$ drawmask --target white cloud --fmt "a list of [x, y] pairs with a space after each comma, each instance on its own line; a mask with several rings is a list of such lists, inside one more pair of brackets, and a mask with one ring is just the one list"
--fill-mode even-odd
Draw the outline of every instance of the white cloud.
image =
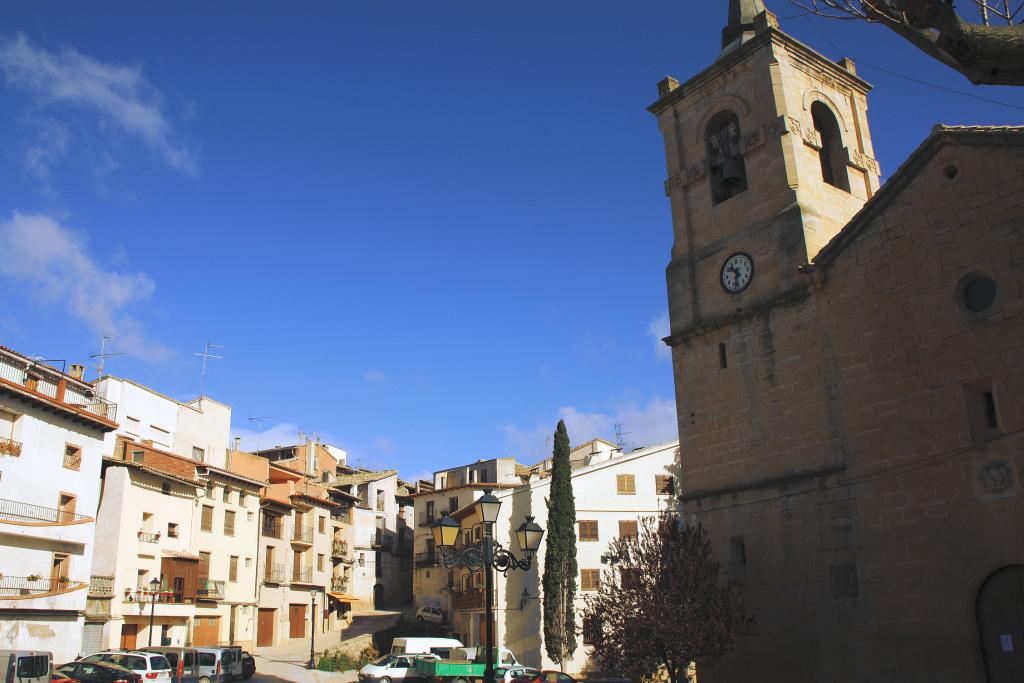
[[238, 427], [232, 429], [232, 438], [239, 437], [241, 441], [240, 446], [241, 450], [251, 452], [256, 450], [273, 448], [279, 446], [291, 446], [299, 443], [299, 425], [287, 422], [279, 422], [263, 430]]
[[172, 124], [164, 110], [162, 93], [145, 78], [141, 64], [127, 65], [101, 62], [70, 47], [64, 47], [58, 52], [51, 52], [30, 43], [23, 33], [12, 39], [0, 39], [0, 67], [8, 84], [29, 94], [38, 107], [59, 111], [74, 109], [99, 117], [99, 130], [114, 132], [143, 143], [171, 168], [191, 176], [198, 174], [198, 162], [194, 154], [178, 141]]
[[387, 381], [387, 376], [384, 372], [376, 371], [368, 371], [363, 373], [362, 377], [367, 383], [374, 384], [383, 383]]
[[648, 327], [648, 332], [654, 339], [656, 357], [660, 360], [671, 360], [671, 348], [661, 340], [670, 335], [670, 326], [669, 313], [665, 311], [651, 321]]
[[633, 400], [625, 400], [614, 405], [609, 413], [585, 412], [570, 406], [560, 408], [556, 416], [552, 417], [547, 424], [539, 423], [534, 428], [523, 428], [515, 424], [507, 424], [500, 427], [506, 437], [506, 453], [527, 462], [533, 462], [550, 456], [552, 436], [558, 419], [564, 420], [573, 446], [596, 438], [602, 438], [615, 443], [615, 424], [622, 425], [624, 446], [627, 450], [643, 446], [649, 446], [678, 438], [675, 404], [673, 400], [655, 397], [644, 403]]
[[390, 454], [395, 451], [395, 447], [391, 439], [387, 437], [379, 437], [371, 441], [370, 447], [374, 450], [382, 454]]
[[139, 321], [127, 312], [132, 306], [148, 299], [156, 289], [153, 281], [144, 273], [122, 273], [104, 268], [88, 253], [84, 238], [50, 216], [14, 212], [9, 220], [0, 219], [0, 242], [3, 246], [3, 257], [0, 261], [0, 275], [28, 288], [29, 294], [48, 304], [61, 305], [90, 328], [97, 337], [108, 334], [117, 334], [117, 350], [154, 362], [166, 361], [174, 354], [171, 350], [146, 336]]
[[71, 137], [68, 127], [56, 119], [46, 119], [36, 122], [38, 133], [36, 143], [27, 145], [24, 151], [24, 163], [26, 171], [40, 182], [41, 190], [44, 195], [52, 197], [55, 193], [52, 184], [52, 169], [67, 156]]

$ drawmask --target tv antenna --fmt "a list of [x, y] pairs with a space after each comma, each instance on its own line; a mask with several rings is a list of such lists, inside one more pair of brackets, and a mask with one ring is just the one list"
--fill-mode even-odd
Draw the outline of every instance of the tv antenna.
[[104, 376], [105, 365], [105, 361], [107, 358], [127, 355], [122, 352], [118, 352], [106, 353], [106, 347], [108, 342], [119, 337], [116, 335], [103, 335], [101, 343], [101, 351], [97, 354], [91, 354], [90, 358], [99, 359], [97, 370], [97, 378]]
[[260, 436], [263, 430], [263, 422], [273, 418], [273, 416], [251, 416], [247, 418], [249, 422], [257, 425], [256, 440], [256, 447], [255, 451], [259, 452], [260, 448], [259, 447]]
[[207, 342], [203, 353], [194, 353], [193, 355], [203, 358], [201, 374], [201, 378], [200, 397], [204, 396], [205, 392], [205, 377], [208, 359], [222, 359], [222, 356], [216, 355], [210, 353], [211, 349], [222, 348], [224, 347], [221, 345], [215, 344], [212, 342]]
[[623, 427], [628, 426], [628, 423], [614, 423], [614, 429], [616, 440], [616, 444], [619, 449], [624, 451], [624, 447], [631, 442], [629, 442], [624, 440], [624, 436], [631, 434], [631, 432], [623, 431]]

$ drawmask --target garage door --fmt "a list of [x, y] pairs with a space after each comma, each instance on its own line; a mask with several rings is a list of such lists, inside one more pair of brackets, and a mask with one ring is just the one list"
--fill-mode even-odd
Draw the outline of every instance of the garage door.
[[219, 641], [220, 622], [220, 618], [215, 616], [195, 616], [193, 624], [193, 646], [204, 646], [217, 645]]
[[306, 604], [291, 604], [289, 607], [289, 623], [290, 627], [289, 636], [292, 638], [305, 638]]
[[276, 622], [275, 615], [276, 610], [272, 609], [259, 609], [258, 613], [257, 634], [257, 646], [261, 647], [265, 647], [273, 645], [273, 641], [274, 627]]
[[83, 628], [82, 649], [82, 655], [85, 656], [103, 650], [102, 644], [103, 636], [103, 623], [85, 623]]

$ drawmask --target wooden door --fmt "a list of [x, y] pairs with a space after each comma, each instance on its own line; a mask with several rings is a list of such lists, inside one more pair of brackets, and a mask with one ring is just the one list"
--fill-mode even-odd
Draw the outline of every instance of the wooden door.
[[301, 638], [305, 637], [305, 632], [306, 612], [307, 606], [304, 604], [291, 604], [289, 607], [289, 624], [290, 628], [289, 633], [289, 638]]
[[120, 648], [126, 650], [135, 650], [137, 646], [137, 642], [138, 624], [122, 624], [121, 635]]
[[988, 683], [1007, 683], [1020, 681], [1020, 672], [1024, 671], [1024, 565], [1015, 565], [998, 570], [988, 578], [979, 591], [976, 604], [976, 612]]
[[195, 616], [193, 624], [193, 631], [192, 646], [214, 646], [219, 644], [220, 618], [215, 616]]
[[272, 646], [273, 642], [274, 630], [276, 622], [276, 610], [272, 609], [265, 609], [261, 608], [258, 612], [257, 635], [257, 646], [262, 647]]

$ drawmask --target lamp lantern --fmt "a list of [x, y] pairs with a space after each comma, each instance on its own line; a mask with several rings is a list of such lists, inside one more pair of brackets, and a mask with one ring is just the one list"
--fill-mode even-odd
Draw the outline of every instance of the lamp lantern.
[[536, 553], [540, 546], [544, 531], [534, 520], [535, 518], [531, 516], [527, 516], [525, 522], [519, 526], [516, 532], [517, 539], [521, 548], [528, 554]]
[[497, 497], [493, 495], [491, 489], [484, 489], [484, 493], [475, 503], [476, 511], [482, 522], [489, 524], [494, 524], [497, 520], [501, 502]]
[[150, 588], [151, 592], [155, 593], [159, 590], [161, 583], [160, 579], [154, 577], [149, 583]]
[[440, 548], [453, 548], [459, 536], [461, 525], [449, 515], [446, 514], [431, 525], [431, 530], [435, 545]]

